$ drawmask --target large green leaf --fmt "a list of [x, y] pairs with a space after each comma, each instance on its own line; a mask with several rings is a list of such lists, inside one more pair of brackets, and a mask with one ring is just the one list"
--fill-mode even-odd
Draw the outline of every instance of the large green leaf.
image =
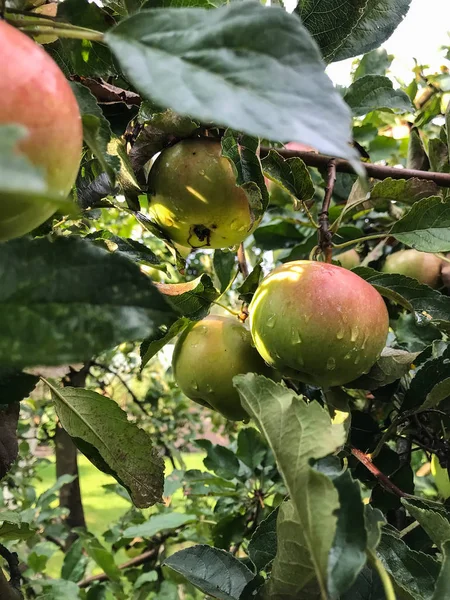
[[239, 600], [242, 592], [245, 587], [255, 576], [242, 562], [227, 552], [204, 545], [198, 545], [177, 552], [168, 558], [164, 564], [181, 574], [189, 581], [203, 592], [219, 600]]
[[385, 75], [391, 64], [393, 59], [393, 55], [388, 55], [387, 51], [383, 48], [378, 48], [364, 55], [360, 61], [358, 66], [355, 71], [353, 77], [354, 80], [358, 79], [367, 75]]
[[280, 471], [288, 489], [291, 500], [280, 511], [278, 530], [278, 552], [273, 567], [269, 593], [275, 596], [287, 588], [293, 599], [312, 579], [316, 578], [323, 598], [327, 597], [327, 580], [328, 558], [336, 530], [337, 518], [335, 513], [339, 507], [338, 493], [331, 480], [325, 475], [312, 469], [310, 465], [311, 459], [319, 459], [336, 451], [346, 438], [343, 425], [333, 425], [328, 412], [315, 401], [308, 404], [291, 390], [262, 376], [248, 374], [235, 377], [234, 382], [239, 392], [243, 406], [252, 417], [272, 448]]
[[0, 542], [2, 543], [6, 541], [19, 540], [26, 540], [36, 534], [35, 528], [36, 526], [31, 523], [34, 515], [24, 514], [18, 511], [0, 510]]
[[445, 201], [440, 197], [430, 197], [415, 203], [404, 217], [395, 223], [390, 232], [398, 240], [407, 245], [420, 251], [429, 252], [445, 252], [450, 250], [450, 203]]
[[349, 469], [341, 475], [332, 480], [338, 492], [340, 507], [338, 513], [338, 521], [334, 540], [330, 553], [328, 568], [328, 590], [331, 598], [339, 598], [342, 593], [346, 592], [355, 581], [359, 573], [366, 563], [367, 534], [365, 525], [364, 508], [361, 496], [360, 484], [352, 478]]
[[181, 317], [174, 322], [170, 327], [163, 326], [151, 337], [145, 339], [140, 348], [142, 362], [140, 367], [142, 368], [168, 343], [180, 333], [189, 325], [190, 321], [187, 317]]
[[365, 566], [350, 589], [346, 593], [342, 595], [341, 600], [385, 600], [386, 597], [384, 591], [383, 585], [377, 573], [373, 569], [368, 566]]
[[381, 540], [378, 546], [377, 551], [384, 565], [393, 578], [397, 585], [415, 600], [431, 600], [439, 573], [440, 565], [438, 561], [429, 555], [411, 549], [400, 539], [390, 533], [383, 533]]
[[43, 600], [66, 600], [69, 598], [72, 600], [76, 600], [80, 598], [80, 590], [76, 583], [70, 581], [66, 581], [62, 579], [55, 579], [51, 580], [41, 580], [40, 582], [44, 591], [38, 596]]
[[398, 274], [393, 274], [381, 273], [367, 267], [356, 267], [354, 272], [372, 284], [382, 295], [387, 297], [396, 302], [408, 310], [414, 313], [416, 321], [419, 325], [424, 325], [428, 323], [432, 323], [446, 331], [450, 331], [450, 298], [442, 294], [426, 285], [419, 283], [416, 279]]
[[277, 524], [278, 508], [271, 512], [269, 516], [260, 523], [253, 534], [248, 546], [248, 553], [250, 558], [256, 567], [258, 571], [262, 570], [274, 560], [277, 552]]
[[134, 537], [150, 538], [162, 531], [176, 529], [188, 523], [196, 520], [198, 516], [183, 513], [171, 512], [153, 515], [145, 522], [139, 525], [128, 527], [123, 533], [123, 537], [127, 538]]
[[199, 320], [205, 317], [209, 312], [210, 306], [219, 295], [218, 291], [215, 289], [210, 277], [206, 274], [204, 274], [190, 282], [173, 284], [159, 283], [155, 285], [161, 293], [170, 299], [171, 303], [176, 307], [181, 314], [193, 320]]
[[350, 107], [355, 116], [362, 116], [375, 110], [379, 110], [397, 113], [413, 112], [414, 108], [409, 98], [406, 93], [400, 90], [394, 90], [391, 80], [386, 77], [378, 75], [367, 75], [356, 80], [347, 90], [345, 94], [344, 99]]
[[147, 507], [161, 500], [162, 496], [164, 475], [164, 462], [152, 444], [150, 435], [128, 420], [125, 412], [111, 399], [95, 392], [79, 388], [68, 388], [58, 389], [51, 386], [52, 395], [61, 424], [80, 448], [94, 463], [99, 468], [113, 475], [129, 491], [135, 505], [139, 507]]
[[388, 178], [384, 180], [377, 182], [372, 189], [370, 193], [370, 203], [380, 209], [388, 206], [388, 201], [393, 201], [405, 203], [411, 205], [422, 199], [438, 195], [439, 189], [437, 185], [431, 181], [413, 178], [407, 180], [403, 179], [396, 179]]
[[405, 507], [413, 518], [418, 521], [433, 542], [440, 548], [448, 541], [450, 541], [450, 513], [444, 507], [440, 507], [436, 510], [432, 505], [428, 505], [423, 502], [416, 500], [408, 500], [403, 498], [402, 502]]
[[262, 162], [263, 170], [266, 176], [280, 185], [294, 196], [298, 201], [303, 202], [309, 201], [314, 195], [315, 189], [309, 172], [305, 164], [300, 158], [296, 157], [288, 159], [283, 159], [279, 153], [272, 149], [267, 156], [263, 158]]
[[432, 408], [439, 404], [439, 402], [449, 396], [450, 390], [450, 347], [447, 347], [442, 354], [436, 358], [431, 358], [418, 368], [408, 390], [405, 395], [402, 406], [404, 410], [408, 410], [419, 407], [428, 408]]
[[419, 353], [411, 353], [403, 350], [386, 347], [378, 360], [367, 374], [362, 376], [346, 385], [348, 388], [374, 390], [394, 382], [410, 371], [412, 367], [412, 364]]
[[2, 267], [2, 280], [0, 299], [3, 317], [0, 322], [0, 362], [5, 365], [55, 365], [83, 361], [124, 341], [142, 339], [151, 334], [161, 325], [172, 322], [176, 312], [135, 264], [120, 256], [110, 253], [85, 240], [62, 236], [52, 240], [46, 238], [13, 240], [0, 245], [0, 263]]
[[257, 2], [243, 1], [214, 10], [196, 9], [159, 9], [143, 11], [123, 21], [106, 35], [105, 40], [113, 51], [125, 74], [143, 95], [182, 114], [207, 122], [211, 121], [255, 136], [283, 141], [296, 140], [310, 145], [327, 154], [356, 159], [354, 151], [348, 144], [350, 133], [349, 111], [325, 74], [318, 48], [298, 18], [277, 7], [263, 7]]
[[240, 467], [239, 462], [233, 451], [224, 446], [217, 444], [212, 444], [208, 439], [200, 439], [195, 441], [199, 447], [206, 451], [207, 455], [204, 459], [203, 463], [208, 470], [214, 472], [219, 477], [229, 480], [236, 478], [239, 472]]
[[296, 11], [301, 17], [305, 25], [316, 39], [327, 62], [340, 60], [368, 52], [373, 49], [379, 47], [384, 41], [388, 39], [402, 20], [408, 10], [411, 0], [299, 0]]
[[246, 465], [253, 470], [257, 468], [262, 462], [266, 456], [268, 451], [268, 446], [258, 430], [252, 427], [247, 427], [242, 429], [241, 429], [238, 435], [236, 456]]
[[436, 583], [436, 588], [432, 598], [432, 600], [447, 600], [449, 596], [450, 584], [450, 540], [444, 543], [442, 550], [443, 556], [443, 561], [440, 573]]

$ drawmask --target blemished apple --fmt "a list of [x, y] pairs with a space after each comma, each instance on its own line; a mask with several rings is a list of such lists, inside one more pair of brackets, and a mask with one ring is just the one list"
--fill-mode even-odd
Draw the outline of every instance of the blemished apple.
[[[78, 104], [70, 86], [59, 67], [43, 48], [17, 29], [0, 19], [1, 76], [0, 113], [0, 125], [15, 124], [25, 126], [28, 134], [18, 142], [18, 151], [24, 153], [33, 164], [42, 168], [46, 177], [48, 195], [57, 199], [65, 199], [73, 186], [79, 169], [82, 147], [82, 125]], [[0, 242], [26, 234], [47, 220], [55, 211], [55, 204], [16, 192], [12, 193], [0, 190]]]
[[149, 179], [149, 212], [151, 217], [172, 241], [185, 247], [196, 248], [223, 248], [235, 246], [244, 240], [259, 224], [259, 220], [254, 218], [247, 195], [242, 188], [237, 185], [235, 175], [230, 161], [221, 155], [221, 145], [219, 141], [199, 138], [182, 141], [162, 151], [150, 170]]

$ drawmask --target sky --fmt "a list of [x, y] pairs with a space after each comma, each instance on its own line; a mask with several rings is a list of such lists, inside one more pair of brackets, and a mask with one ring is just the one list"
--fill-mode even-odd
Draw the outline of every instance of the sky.
[[[383, 45], [387, 52], [396, 55], [391, 68], [392, 74], [401, 78], [411, 79], [411, 70], [414, 64], [413, 58], [417, 59], [420, 64], [429, 64], [431, 69], [435, 71], [444, 63], [439, 47], [445, 45], [450, 45], [450, 0], [412, 0], [408, 14], [390, 38]], [[328, 66], [327, 73], [336, 84], [346, 85], [350, 83], [349, 75], [353, 58]]]

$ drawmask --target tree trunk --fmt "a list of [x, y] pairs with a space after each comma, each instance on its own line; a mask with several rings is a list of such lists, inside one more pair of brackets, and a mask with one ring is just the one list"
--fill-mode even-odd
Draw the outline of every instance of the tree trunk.
[[[60, 506], [69, 510], [69, 514], [66, 520], [66, 522], [70, 530], [76, 527], [86, 528], [84, 512], [81, 495], [77, 457], [77, 448], [68, 433], [57, 423], [55, 435], [56, 473], [57, 478], [66, 474], [76, 476], [76, 479], [71, 483], [64, 485], [60, 490], [59, 496], [60, 502]], [[63, 386], [81, 387], [85, 387], [86, 379], [90, 365], [89, 363], [82, 367], [78, 372], [70, 367], [70, 372], [63, 380]], [[78, 537], [75, 532], [71, 531], [66, 541], [66, 552]]]
[[[56, 466], [56, 474], [57, 478], [67, 474], [76, 476], [76, 479], [72, 482], [63, 486], [60, 490], [59, 496], [60, 502], [60, 506], [69, 510], [69, 514], [66, 520], [67, 526], [71, 529], [78, 527], [86, 528], [83, 505], [82, 503], [77, 458], [77, 449], [71, 438], [58, 422], [55, 434]], [[77, 537], [76, 533], [71, 532], [66, 542], [66, 550], [70, 547]]]

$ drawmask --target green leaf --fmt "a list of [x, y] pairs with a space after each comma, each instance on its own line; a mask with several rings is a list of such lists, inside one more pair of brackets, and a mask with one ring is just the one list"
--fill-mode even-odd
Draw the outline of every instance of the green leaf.
[[430, 165], [431, 170], [434, 171], [448, 173], [450, 172], [450, 165], [448, 148], [446, 144], [437, 138], [431, 138], [429, 142], [428, 148]]
[[125, 258], [109, 253], [90, 242], [72, 237], [60, 236], [52, 241], [46, 238], [12, 240], [0, 245], [0, 262], [2, 266], [2, 283], [0, 295], [0, 304], [4, 318], [0, 323], [0, 362], [4, 365], [57, 365], [84, 361], [122, 342], [142, 339], [156, 331], [157, 327], [173, 321], [176, 312], [138, 267]]
[[427, 506], [424, 502], [402, 498], [402, 503], [414, 519], [419, 523], [436, 546], [440, 549], [450, 538], [450, 513], [447, 512], [444, 507], [434, 510], [431, 504]]
[[357, 267], [353, 271], [374, 286], [382, 295], [387, 297], [396, 302], [408, 310], [414, 313], [415, 318], [418, 325], [424, 325], [428, 323], [432, 323], [445, 331], [450, 331], [450, 298], [442, 294], [426, 285], [419, 283], [416, 279], [398, 274], [390, 274], [380, 273], [372, 269], [365, 267]]
[[31, 517], [26, 516], [24, 517], [22, 513], [14, 511], [4, 510], [0, 510], [0, 540], [3, 542], [18, 540], [26, 540], [32, 537], [36, 532], [34, 528], [35, 527], [30, 521]]
[[239, 299], [245, 302], [249, 303], [251, 300], [263, 277], [263, 274], [261, 264], [256, 264], [255, 266], [248, 276], [244, 281], [240, 287], [238, 287], [236, 291], [239, 293]]
[[53, 579], [51, 580], [41, 580], [38, 582], [42, 585], [43, 591], [39, 596], [40, 600], [66, 600], [69, 598], [75, 600], [80, 599], [80, 590], [77, 585], [73, 582], [60, 579]]
[[[283, 141], [299, 141], [310, 145], [327, 154], [349, 158], [358, 166], [355, 152], [348, 146], [350, 123], [349, 111], [325, 74], [319, 51], [298, 18], [277, 7], [263, 7], [258, 3], [246, 1], [232, 4], [212, 11], [201, 9], [159, 9], [143, 11], [125, 20], [106, 34], [105, 40], [114, 53], [125, 74], [141, 93], [161, 105], [206, 122], [211, 121], [255, 136]], [[270, 44], [260, 31], [270, 31]]]
[[170, 327], [163, 326], [152, 336], [145, 339], [141, 345], [140, 349], [141, 357], [141, 369], [168, 343], [185, 329], [189, 325], [190, 321], [188, 318], [182, 317], [176, 320]]
[[234, 453], [230, 449], [218, 444], [214, 446], [208, 439], [196, 439], [196, 444], [207, 452], [207, 456], [204, 458], [203, 462], [205, 466], [209, 471], [213, 471], [218, 477], [229, 480], [236, 478], [239, 472], [240, 467], [239, 462]]
[[254, 578], [254, 574], [239, 560], [227, 552], [204, 545], [198, 545], [177, 552], [165, 560], [164, 564], [184, 576], [187, 580], [204, 593], [220, 600], [239, 600], [241, 594], [246, 585]]
[[450, 587], [450, 541], [446, 541], [443, 545], [442, 549], [443, 557], [443, 561], [440, 573], [437, 580], [436, 584], [436, 588], [432, 598], [432, 600], [447, 600]]
[[[236, 376], [233, 381], [239, 392], [243, 406], [256, 422], [272, 449], [291, 498], [292, 508], [289, 502], [280, 509], [278, 537], [279, 550], [273, 566], [270, 590], [275, 596], [278, 589], [283, 590], [287, 580], [290, 589], [300, 591], [313, 577], [317, 578], [322, 595], [326, 598], [328, 557], [333, 542], [337, 521], [335, 512], [339, 507], [338, 494], [329, 477], [311, 469], [310, 459], [318, 459], [333, 453], [346, 439], [343, 425], [333, 425], [328, 412], [315, 401], [308, 404], [291, 390], [261, 376], [248, 374]], [[293, 537], [283, 539], [283, 535], [293, 536], [295, 530], [297, 536], [295, 556], [291, 547]], [[286, 567], [287, 555], [291, 575], [286, 581]], [[280, 536], [280, 527], [285, 533]], [[314, 513], [309, 509], [314, 505]]]
[[[430, 164], [419, 130], [415, 127], [411, 128], [408, 144], [408, 151], [406, 167], [410, 169], [417, 169], [426, 171], [430, 169]], [[437, 195], [437, 191], [429, 194], [428, 196]]]
[[152, 250], [140, 242], [129, 238], [123, 238], [116, 235], [109, 231], [104, 230], [100, 230], [86, 236], [86, 238], [95, 242], [99, 245], [105, 247], [108, 251], [113, 252], [137, 263], [151, 266], [160, 265], [160, 260]]
[[418, 368], [408, 390], [405, 395], [402, 406], [403, 410], [410, 410], [418, 407], [427, 408], [432, 408], [438, 405], [440, 401], [448, 397], [450, 388], [450, 347], [447, 347], [441, 356], [428, 360]]
[[310, 174], [305, 164], [300, 158], [296, 157], [288, 159], [284, 159], [279, 153], [274, 150], [270, 150], [269, 154], [262, 159], [262, 166], [265, 175], [280, 185], [293, 196], [298, 202], [307, 202], [314, 196], [315, 190]]
[[431, 197], [422, 200], [414, 204], [408, 213], [401, 219], [394, 224], [390, 232], [395, 238], [408, 246], [424, 252], [445, 252], [450, 250], [450, 203], [445, 202], [441, 197]]
[[253, 233], [256, 245], [263, 250], [270, 250], [282, 248], [291, 248], [296, 245], [299, 241], [304, 240], [304, 236], [293, 222], [286, 220], [276, 222], [273, 221], [267, 225], [260, 226]]
[[210, 277], [206, 274], [204, 274], [199, 277], [189, 282], [184, 283], [170, 284], [160, 283], [155, 285], [159, 291], [168, 298], [181, 314], [193, 320], [198, 320], [203, 319], [208, 313], [211, 305], [218, 297], [220, 293], [215, 289]]
[[223, 496], [236, 496], [236, 484], [207, 472], [202, 472], [197, 469], [186, 471], [185, 476], [185, 484], [189, 491], [189, 496], [210, 496], [214, 495]]
[[61, 579], [72, 581], [76, 583], [82, 579], [85, 573], [88, 561], [88, 560], [83, 551], [83, 541], [78, 538], [71, 546], [65, 555], [63, 564], [61, 570]]
[[345, 386], [349, 388], [358, 389], [374, 390], [394, 382], [402, 377], [411, 370], [413, 362], [419, 354], [418, 352], [414, 353], [407, 352], [403, 350], [385, 347], [379, 359], [367, 374], [362, 376]]
[[383, 48], [378, 48], [364, 55], [361, 59], [358, 66], [355, 71], [353, 78], [354, 81], [367, 75], [379, 75], [384, 76], [392, 63], [393, 55], [388, 55], [386, 50]]
[[365, 526], [364, 507], [361, 496], [360, 484], [352, 478], [349, 470], [332, 480], [339, 494], [339, 502], [338, 519], [336, 531], [328, 562], [328, 590], [331, 598], [339, 598], [342, 593], [346, 592], [355, 581], [366, 562], [367, 535]]
[[251, 469], [254, 470], [260, 466], [267, 454], [268, 450], [267, 444], [257, 429], [250, 427], [242, 428], [238, 435], [236, 456]]
[[0, 405], [12, 404], [13, 403], [21, 400], [29, 395], [33, 390], [39, 381], [39, 377], [21, 371], [17, 369], [6, 367], [0, 367]]
[[216, 249], [214, 253], [213, 263], [215, 272], [218, 278], [220, 285], [220, 292], [221, 294], [227, 290], [237, 274], [236, 261], [236, 256], [233, 252]]
[[411, 0], [364, 0], [355, 0], [343, 3], [339, 0], [304, 0], [298, 3], [296, 10], [304, 23], [318, 43], [327, 62], [336, 61], [366, 53], [378, 47], [391, 36], [393, 32], [400, 23], [408, 10]]
[[252, 214], [252, 222], [261, 218], [269, 203], [269, 195], [266, 186], [260, 160], [258, 155], [259, 147], [259, 139], [246, 135], [239, 135], [228, 128], [221, 140], [222, 153], [231, 163], [236, 179], [236, 183], [245, 191]]
[[157, 582], [158, 580], [158, 572], [154, 570], [146, 572], [145, 572], [140, 575], [139, 576], [136, 580], [133, 587], [134, 589], [138, 589], [141, 587], [146, 583], [153, 582]]
[[347, 90], [344, 96], [344, 99], [352, 110], [354, 116], [362, 116], [372, 111], [377, 110], [398, 113], [414, 112], [414, 108], [407, 94], [401, 90], [394, 90], [392, 82], [389, 78], [377, 75], [367, 75], [355, 81]]
[[383, 533], [381, 540], [378, 546], [377, 551], [386, 569], [391, 575], [398, 586], [407, 593], [415, 600], [431, 600], [439, 573], [440, 566], [439, 562], [427, 554], [410, 549], [402, 540], [389, 533]]
[[274, 509], [269, 516], [260, 523], [253, 534], [248, 546], [248, 553], [250, 558], [258, 571], [264, 570], [275, 558], [277, 551], [277, 523], [278, 509]]
[[384, 591], [383, 585], [377, 573], [370, 566], [365, 566], [350, 589], [346, 593], [342, 595], [341, 600], [385, 600], [386, 597]]
[[120, 570], [116, 564], [112, 553], [104, 547], [94, 535], [88, 532], [80, 531], [78, 533], [83, 543], [84, 548], [89, 557], [107, 574], [108, 578], [117, 583], [120, 583], [122, 575]]
[[28, 131], [24, 126], [13, 124], [0, 124], [0, 195], [14, 198], [17, 203], [21, 202], [28, 204], [34, 203], [39, 204], [54, 205], [54, 210], [59, 210], [69, 213], [76, 213], [76, 205], [71, 201], [47, 192], [47, 183], [44, 170], [33, 165], [24, 154], [17, 150], [18, 142], [28, 136]]
[[99, 162], [102, 168], [108, 175], [111, 181], [115, 182], [115, 177], [120, 168], [120, 162], [117, 156], [113, 156], [108, 153], [108, 146], [112, 137], [112, 132], [109, 123], [105, 117], [94, 96], [87, 87], [77, 82], [71, 82], [71, 86], [77, 100], [82, 120], [83, 128], [83, 137], [85, 142]]
[[95, 392], [79, 388], [69, 388], [58, 389], [50, 386], [57, 413], [63, 427], [79, 446], [83, 441], [82, 452], [89, 450], [88, 458], [95, 461], [96, 466], [101, 465], [101, 461], [106, 464], [110, 472], [129, 492], [135, 505], [139, 507], [147, 507], [161, 500], [163, 488], [164, 462], [152, 445], [150, 435], [128, 420], [125, 412], [111, 399]]
[[439, 191], [438, 187], [434, 182], [426, 180], [421, 180], [416, 178], [395, 180], [390, 177], [384, 180], [377, 182], [370, 193], [370, 203], [380, 209], [388, 206], [389, 201], [401, 202], [410, 205], [415, 203], [425, 198], [438, 195]]
[[197, 520], [197, 516], [189, 514], [174, 512], [169, 513], [164, 513], [153, 515], [145, 522], [139, 525], [129, 527], [124, 530], [123, 537], [128, 538], [140, 537], [145, 538], [150, 538], [163, 531], [176, 529], [186, 524]]
[[158, 108], [156, 108], [145, 100], [141, 105], [138, 115], [138, 121], [143, 127], [136, 139], [130, 151], [130, 158], [132, 166], [136, 170], [142, 169], [147, 162], [157, 153], [170, 144], [175, 139], [181, 139], [192, 136], [198, 128], [198, 124], [188, 117], [182, 117], [169, 109], [162, 111]]
[[381, 528], [386, 522], [383, 513], [378, 509], [374, 508], [369, 504], [365, 504], [364, 509], [365, 525], [367, 533], [367, 546], [372, 550], [376, 549], [381, 538]]

